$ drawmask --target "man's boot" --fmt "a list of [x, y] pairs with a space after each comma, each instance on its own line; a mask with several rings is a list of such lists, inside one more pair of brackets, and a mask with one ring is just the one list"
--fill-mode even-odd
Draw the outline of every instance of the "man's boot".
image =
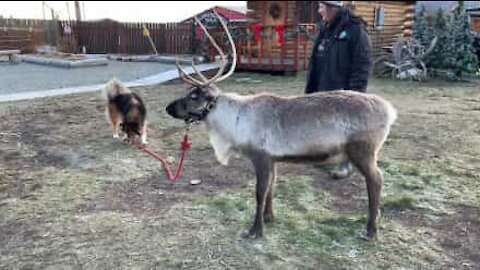
[[330, 170], [329, 174], [333, 179], [337, 180], [345, 178], [351, 175], [353, 171], [353, 169], [351, 163], [347, 160], [339, 165], [338, 167], [331, 170]]

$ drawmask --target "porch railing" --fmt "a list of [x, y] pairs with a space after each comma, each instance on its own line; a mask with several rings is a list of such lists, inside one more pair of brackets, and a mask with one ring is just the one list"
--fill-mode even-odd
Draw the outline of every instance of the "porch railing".
[[[317, 26], [313, 24], [286, 25], [281, 27], [275, 26], [261, 26], [257, 24], [250, 24], [252, 25], [234, 26], [229, 28], [234, 40], [237, 49], [238, 65], [239, 69], [254, 70], [285, 71], [297, 71], [307, 69], [308, 63], [314, 40], [316, 36]], [[372, 57], [374, 58], [387, 51], [389, 47], [393, 44], [398, 36], [402, 34], [403, 29], [401, 25], [385, 25], [380, 28], [375, 28], [369, 27], [368, 30], [372, 44], [373, 50]], [[196, 47], [201, 49], [200, 53], [212, 60], [219, 56], [215, 49], [203, 35], [196, 38], [200, 40], [200, 45]], [[227, 53], [230, 53], [226, 35], [221, 28], [212, 28], [208, 30]]]
[[[257, 25], [235, 26], [229, 28], [235, 43], [237, 50], [237, 61], [239, 69], [258, 70], [285, 71], [295, 71], [306, 68], [308, 58], [315, 35], [315, 25], [311, 24], [275, 26]], [[226, 34], [221, 28], [210, 28], [209, 31], [223, 50], [231, 57], [231, 53]], [[200, 49], [199, 53], [205, 55], [211, 60], [218, 58], [218, 53], [205, 36], [196, 37], [200, 42]]]

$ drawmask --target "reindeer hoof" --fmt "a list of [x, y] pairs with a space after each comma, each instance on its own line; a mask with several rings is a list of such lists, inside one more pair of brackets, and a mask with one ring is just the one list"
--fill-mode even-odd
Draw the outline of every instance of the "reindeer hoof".
[[247, 232], [242, 233], [241, 237], [245, 239], [258, 239], [263, 237], [263, 232], [261, 230], [257, 230], [253, 228], [252, 228]]
[[338, 180], [343, 179], [348, 177], [352, 174], [353, 170], [352, 166], [349, 162], [345, 162], [341, 164], [340, 165], [340, 166], [331, 170], [329, 173], [330, 177], [335, 180]]
[[274, 219], [274, 214], [272, 213], [265, 213], [264, 217], [264, 221], [265, 223], [269, 223], [273, 221]]
[[247, 239], [253, 238], [253, 236], [249, 233], [251, 232], [243, 232], [241, 235], [242, 238]]

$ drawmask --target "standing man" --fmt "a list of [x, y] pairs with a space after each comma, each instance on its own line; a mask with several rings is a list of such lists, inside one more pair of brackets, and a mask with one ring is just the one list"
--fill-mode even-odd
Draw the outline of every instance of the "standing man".
[[[366, 27], [365, 21], [350, 10], [342, 5], [342, 1], [320, 1], [318, 13], [322, 16], [322, 22], [319, 29], [319, 33], [315, 41], [309, 64], [307, 82], [305, 90], [306, 94], [322, 91], [343, 90], [352, 90], [362, 92], [366, 92], [371, 67], [372, 63], [371, 58], [371, 44]], [[338, 179], [346, 177], [351, 174], [352, 168], [350, 162], [345, 162], [338, 168], [330, 172], [331, 177]]]

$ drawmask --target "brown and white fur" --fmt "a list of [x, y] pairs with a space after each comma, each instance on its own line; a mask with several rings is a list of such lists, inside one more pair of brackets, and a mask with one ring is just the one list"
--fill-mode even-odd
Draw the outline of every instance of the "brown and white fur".
[[104, 89], [104, 96], [107, 100], [106, 113], [107, 119], [111, 124], [113, 131], [113, 138], [119, 138], [120, 127], [124, 134], [124, 140], [130, 143], [135, 143], [137, 137], [140, 136], [142, 145], [147, 143], [147, 133], [146, 108], [143, 101], [138, 94], [133, 92], [116, 79], [113, 79], [107, 83]]
[[[202, 82], [185, 73], [178, 64], [179, 72], [185, 81], [193, 86], [188, 94], [171, 102], [166, 109], [168, 114], [175, 118], [183, 119], [188, 122], [202, 121], [207, 128], [210, 142], [214, 149], [216, 157], [221, 164], [227, 164], [230, 157], [236, 154], [246, 157], [252, 162], [256, 175], [256, 213], [253, 225], [245, 236], [261, 237], [263, 233], [264, 221], [271, 221], [274, 215], [272, 202], [274, 181], [276, 177], [276, 162], [308, 162], [338, 164], [348, 160], [354, 164], [365, 178], [369, 202], [369, 212], [365, 235], [361, 239], [371, 240], [377, 233], [377, 218], [379, 214], [381, 193], [383, 185], [383, 177], [377, 166], [379, 152], [383, 145], [397, 116], [395, 109], [389, 102], [377, 95], [344, 90], [318, 93], [308, 95], [284, 97], [271, 94], [248, 95], [244, 96], [228, 93], [222, 93], [213, 83], [224, 79], [232, 73], [235, 66], [235, 61], [228, 74], [219, 78], [222, 69], [209, 81], [201, 73], [197, 72]], [[231, 40], [235, 57], [235, 49]]]

